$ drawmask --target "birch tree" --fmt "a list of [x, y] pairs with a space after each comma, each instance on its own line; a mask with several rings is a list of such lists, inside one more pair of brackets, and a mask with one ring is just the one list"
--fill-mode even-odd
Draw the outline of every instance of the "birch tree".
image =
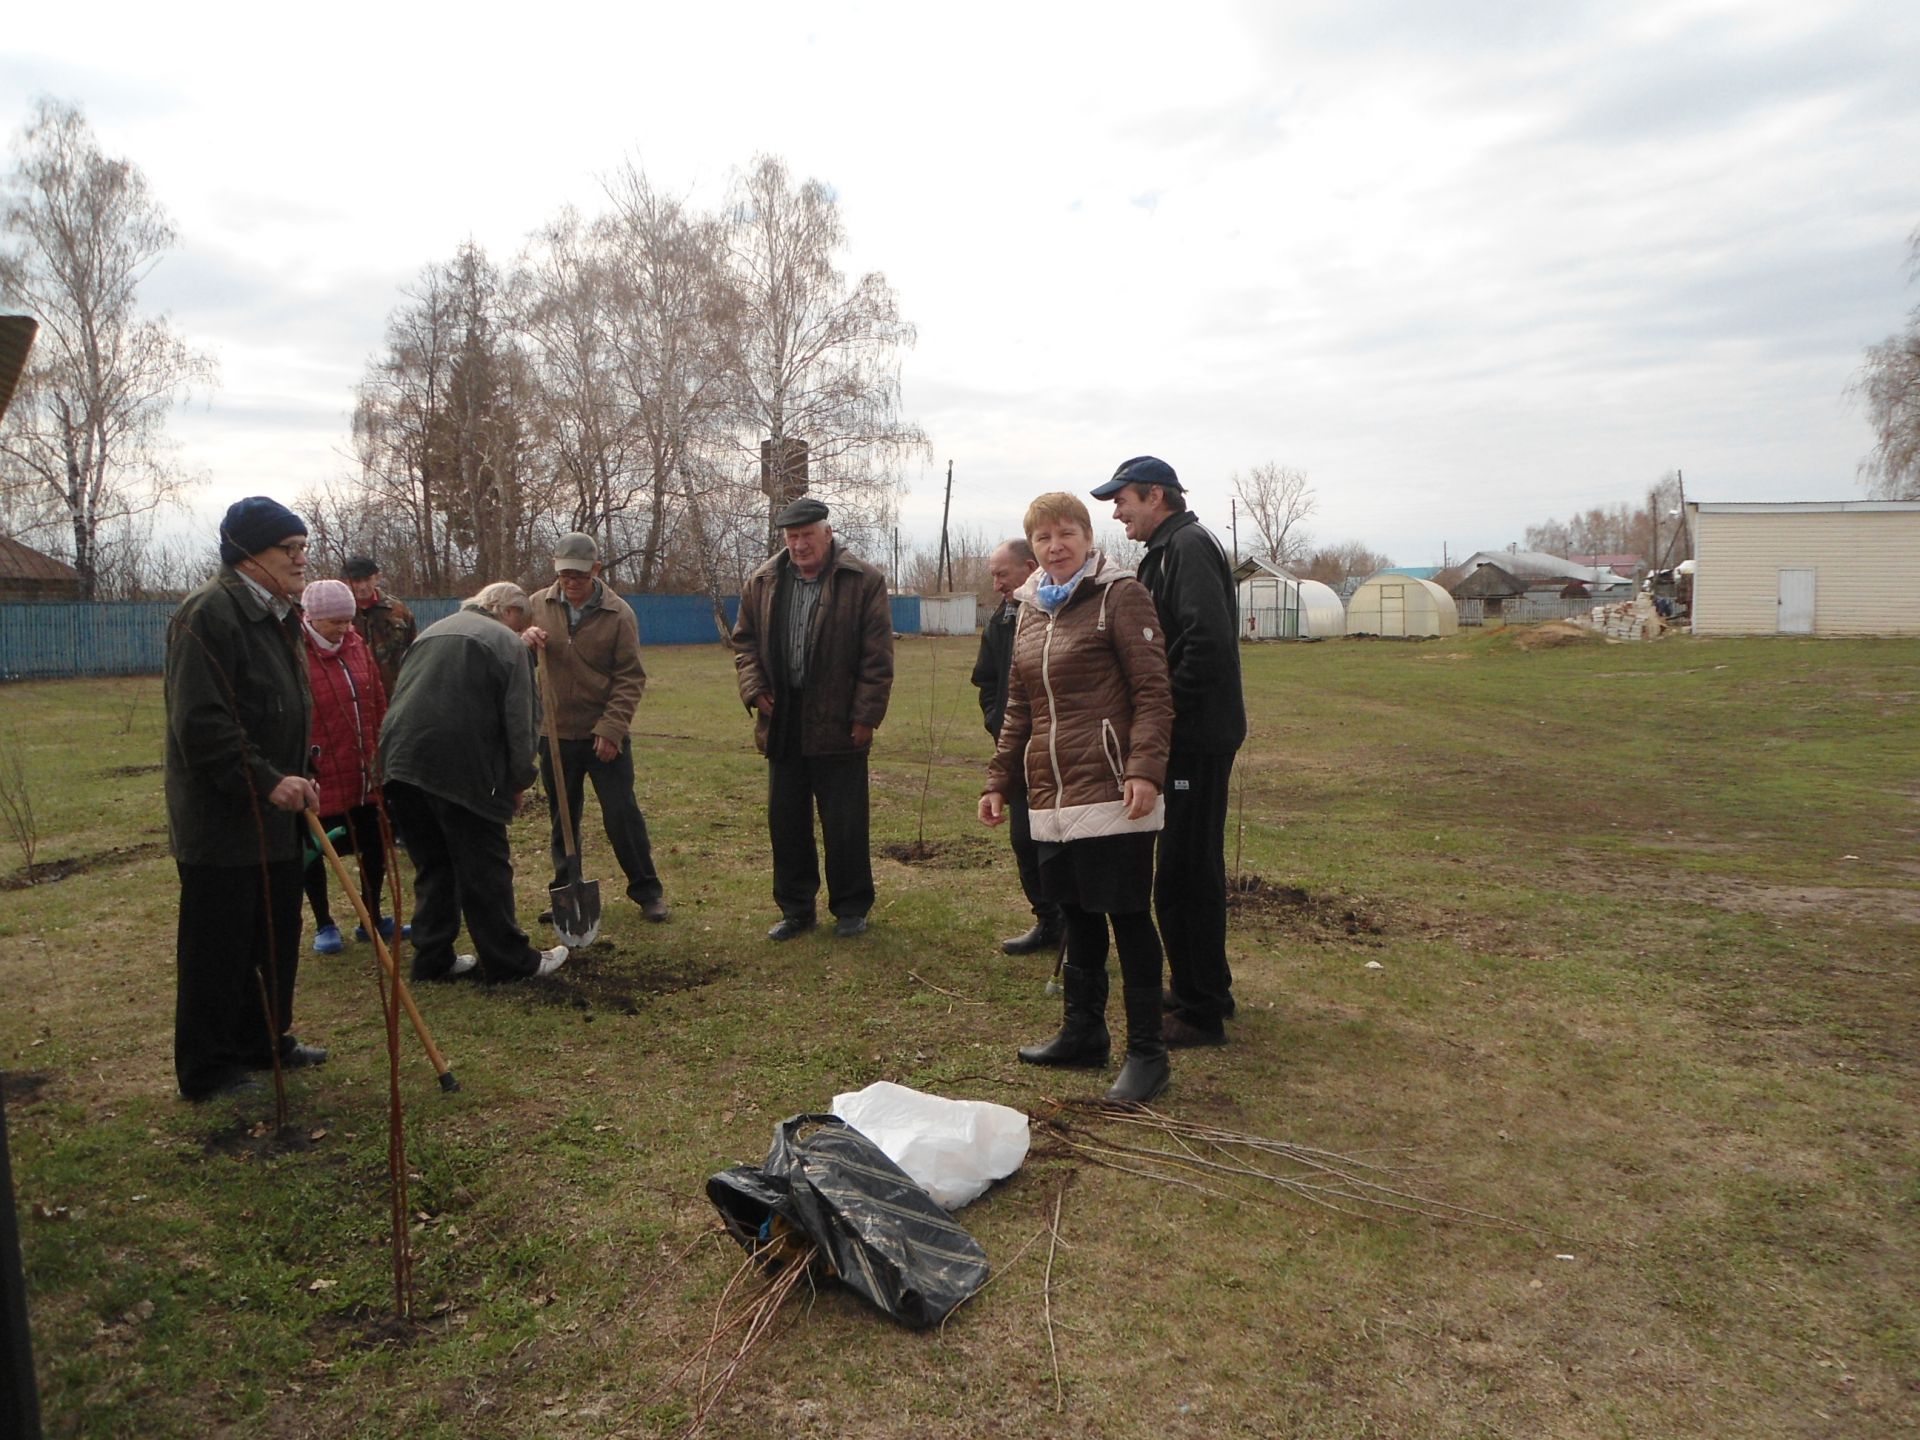
[[1236, 471], [1231, 482], [1259, 536], [1258, 557], [1281, 567], [1292, 566], [1303, 558], [1311, 542], [1301, 524], [1317, 510], [1317, 499], [1304, 471], [1271, 461], [1252, 466], [1244, 477]]
[[[764, 439], [780, 457], [788, 441], [804, 441], [808, 449], [809, 487], [836, 505], [835, 532], [854, 538], [883, 530], [892, 517], [899, 485], [893, 465], [926, 445], [924, 434], [900, 415], [899, 358], [915, 341], [914, 328], [901, 317], [897, 297], [881, 272], [869, 272], [849, 285], [835, 265], [847, 239], [835, 195], [814, 178], [795, 184], [781, 159], [763, 154], [737, 182], [728, 212], [730, 267], [739, 298], [740, 318], [734, 407], [741, 442], [756, 462]], [[783, 496], [767, 496], [768, 519]]]
[[[1863, 401], [1875, 435], [1875, 447], [1860, 468], [1872, 496], [1885, 499], [1920, 499], [1920, 304], [1909, 313], [1906, 329], [1869, 348], [1854, 391]], [[1910, 274], [1920, 280], [1920, 231], [1917, 227], [1910, 240]]]
[[0, 218], [7, 248], [0, 255], [0, 295], [40, 321], [40, 336], [0, 432], [0, 484], [9, 491], [9, 509], [32, 529], [65, 533], [86, 599], [100, 594], [103, 536], [125, 529], [140, 516], [178, 499], [190, 479], [175, 460], [164, 432], [168, 415], [194, 388], [213, 383], [214, 362], [182, 341], [165, 316], [141, 312], [138, 287], [176, 242], [176, 233], [140, 171], [128, 161], [104, 155], [79, 108], [44, 98], [18, 141]]

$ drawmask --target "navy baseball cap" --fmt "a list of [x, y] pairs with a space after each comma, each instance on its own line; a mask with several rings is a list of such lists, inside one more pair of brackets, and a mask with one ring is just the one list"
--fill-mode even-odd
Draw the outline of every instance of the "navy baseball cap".
[[1109, 480], [1091, 491], [1093, 498], [1104, 500], [1109, 499], [1129, 485], [1158, 485], [1173, 491], [1183, 491], [1183, 487], [1172, 467], [1162, 460], [1152, 456], [1139, 456], [1124, 461]]

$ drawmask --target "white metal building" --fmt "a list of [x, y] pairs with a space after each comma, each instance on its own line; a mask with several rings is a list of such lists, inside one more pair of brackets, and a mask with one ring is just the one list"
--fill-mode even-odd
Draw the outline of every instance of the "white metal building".
[[924, 595], [920, 597], [920, 633], [924, 635], [970, 635], [978, 633], [976, 597], [971, 592], [958, 594]]
[[1346, 634], [1345, 609], [1336, 591], [1319, 581], [1300, 579], [1266, 561], [1248, 557], [1233, 572], [1237, 589], [1242, 638], [1251, 640], [1332, 638]]
[[1696, 563], [1692, 599], [1692, 628], [1699, 634], [1794, 634], [1826, 636], [1920, 634], [1920, 501], [1691, 502], [1686, 506]]
[[1395, 637], [1431, 637], [1455, 634], [1459, 628], [1458, 613], [1453, 596], [1433, 581], [1384, 572], [1367, 579], [1354, 593], [1347, 604], [1347, 634]]

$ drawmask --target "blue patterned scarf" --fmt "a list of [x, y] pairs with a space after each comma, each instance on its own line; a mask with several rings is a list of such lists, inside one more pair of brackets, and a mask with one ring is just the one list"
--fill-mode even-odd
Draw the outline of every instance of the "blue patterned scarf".
[[1097, 556], [1097, 551], [1090, 550], [1086, 560], [1077, 572], [1065, 582], [1057, 584], [1044, 579], [1036, 586], [1036, 602], [1043, 611], [1050, 615], [1055, 613], [1068, 601], [1081, 579], [1091, 573]]

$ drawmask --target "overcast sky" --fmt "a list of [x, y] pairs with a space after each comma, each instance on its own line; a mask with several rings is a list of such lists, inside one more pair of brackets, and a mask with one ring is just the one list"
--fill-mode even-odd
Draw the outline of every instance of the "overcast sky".
[[954, 462], [959, 521], [1010, 534], [1035, 492], [1097, 485], [1123, 457], [1151, 451], [1177, 467], [1203, 520], [1225, 531], [1231, 473], [1270, 459], [1305, 469], [1318, 495], [1315, 538], [1360, 540], [1408, 565], [1518, 541], [1525, 524], [1635, 497], [1676, 466], [1698, 500], [1855, 498], [1870, 432], [1846, 390], [1865, 347], [1898, 329], [1920, 291], [1907, 283], [1907, 240], [1920, 221], [1920, 5], [1748, 0], [1584, 3], [978, 4], [941, 13], [895, 4], [420, 7], [397, 1], [374, 7], [39, 5], [1, 21], [0, 119], [16, 135], [41, 93], [80, 104], [108, 152], [136, 162], [176, 221], [182, 240], [142, 293], [221, 363], [220, 388], [173, 424], [209, 515], [245, 493], [292, 494], [346, 471], [351, 397], [405, 283], [471, 236], [502, 262], [563, 205], [596, 208], [600, 177], [631, 157], [662, 187], [717, 206], [735, 169], [768, 150], [837, 191], [854, 246], [846, 268], [884, 271], [920, 337], [903, 366], [906, 410], [933, 442], [903, 508], [913, 539], [937, 538], [945, 464]]

